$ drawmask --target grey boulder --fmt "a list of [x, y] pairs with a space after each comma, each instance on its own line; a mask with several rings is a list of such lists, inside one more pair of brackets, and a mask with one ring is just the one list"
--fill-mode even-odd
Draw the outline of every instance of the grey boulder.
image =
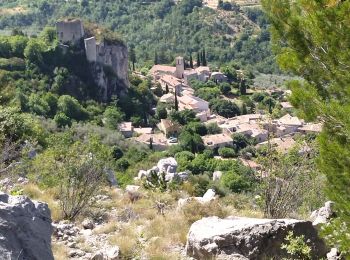
[[331, 201], [327, 201], [324, 206], [317, 210], [313, 211], [310, 217], [310, 218], [313, 222], [314, 227], [315, 226], [328, 223], [331, 218], [334, 217], [335, 214], [333, 209], [334, 205], [335, 204]]
[[51, 235], [53, 230], [50, 211], [47, 204], [30, 200], [28, 197], [22, 196], [11, 196], [0, 192], [0, 259], [8, 259], [25, 260], [29, 259], [34, 260], [49, 260], [54, 259], [51, 248]]
[[313, 259], [319, 259], [327, 255], [327, 249], [324, 243], [318, 236], [317, 231], [314, 227], [311, 222], [291, 219], [261, 219], [234, 217], [223, 219], [216, 217], [207, 217], [193, 223], [188, 234], [186, 248], [187, 255], [196, 259], [209, 259], [213, 258], [222, 259], [268, 259], [272, 258], [277, 259], [281, 259], [287, 256], [285, 251], [281, 249], [281, 244], [286, 242], [284, 240], [289, 231], [293, 231], [296, 236], [304, 235], [308, 243], [312, 250], [312, 255]]

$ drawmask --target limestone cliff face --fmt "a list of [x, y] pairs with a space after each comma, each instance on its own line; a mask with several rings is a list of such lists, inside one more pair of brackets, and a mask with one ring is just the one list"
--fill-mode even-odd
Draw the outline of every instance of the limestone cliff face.
[[128, 73], [128, 52], [127, 48], [124, 44], [120, 43], [110, 43], [103, 42], [96, 44], [96, 62], [92, 62], [92, 72], [95, 79], [95, 83], [100, 87], [101, 91], [101, 96], [104, 101], [108, 100], [114, 95], [119, 95], [126, 92], [129, 86]]

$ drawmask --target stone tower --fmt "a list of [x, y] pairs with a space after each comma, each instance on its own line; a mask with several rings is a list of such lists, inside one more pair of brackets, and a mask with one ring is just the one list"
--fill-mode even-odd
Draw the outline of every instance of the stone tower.
[[66, 43], [75, 44], [77, 43], [82, 39], [84, 35], [84, 31], [82, 22], [78, 19], [69, 19], [61, 21], [60, 21], [56, 23], [56, 27], [58, 35], [58, 38], [60, 42], [66, 44]]
[[183, 78], [184, 72], [184, 58], [182, 57], [176, 57], [176, 66], [175, 77], [179, 78], [179, 79]]

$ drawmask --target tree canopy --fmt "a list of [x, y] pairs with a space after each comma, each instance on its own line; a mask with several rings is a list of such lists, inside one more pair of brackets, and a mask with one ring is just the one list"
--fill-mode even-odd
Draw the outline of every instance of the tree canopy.
[[300, 114], [308, 120], [319, 118], [323, 123], [323, 131], [319, 138], [320, 152], [318, 163], [319, 168], [326, 176], [328, 181], [327, 188], [329, 198], [334, 201], [337, 212], [339, 218], [333, 221], [327, 237], [333, 245], [337, 246], [345, 253], [350, 253], [350, 239], [348, 235], [350, 231], [350, 169], [348, 159], [350, 155], [350, 101], [350, 75], [349, 71], [350, 63], [350, 22], [348, 13], [350, 9], [350, 1], [332, 1], [328, 0], [316, 1], [310, 1], [262, 0], [263, 5], [272, 25], [272, 36], [274, 48], [278, 54], [277, 58], [281, 68], [302, 77], [304, 81], [294, 81], [289, 84], [292, 91], [291, 103], [299, 109]]

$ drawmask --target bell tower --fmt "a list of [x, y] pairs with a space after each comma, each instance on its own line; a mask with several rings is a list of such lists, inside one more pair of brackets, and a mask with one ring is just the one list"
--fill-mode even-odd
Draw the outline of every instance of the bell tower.
[[180, 78], [178, 79], [182, 79], [184, 74], [184, 58], [182, 57], [176, 57], [176, 66], [175, 77]]

